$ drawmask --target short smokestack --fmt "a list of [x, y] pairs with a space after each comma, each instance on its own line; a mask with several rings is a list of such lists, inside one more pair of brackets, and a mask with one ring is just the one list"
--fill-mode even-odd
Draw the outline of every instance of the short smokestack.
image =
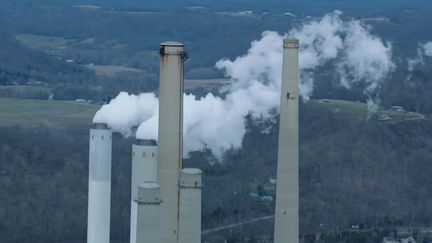
[[186, 55], [183, 44], [176, 42], [165, 42], [160, 44], [160, 89], [159, 122], [159, 132], [158, 136], [159, 144], [158, 160], [159, 164], [159, 178], [161, 189], [161, 196], [164, 201], [161, 205], [161, 241], [164, 243], [178, 243], [179, 214], [179, 176], [182, 165], [182, 136], [183, 108], [184, 61], [187, 55]]
[[299, 114], [298, 109], [299, 87], [299, 43], [298, 39], [286, 38], [283, 44], [283, 68], [281, 90], [280, 119], [278, 151], [277, 172], [276, 206], [275, 215], [275, 222], [274, 243], [299, 243], [299, 180], [298, 171], [299, 151], [298, 124]]
[[148, 139], [137, 139], [135, 144], [132, 145], [132, 167], [131, 190], [131, 207], [130, 230], [130, 243], [136, 243], [137, 225], [137, 203], [135, 200], [137, 196], [137, 192], [139, 183], [144, 181], [147, 182], [151, 182], [155, 183], [158, 182], [158, 172], [157, 157], [158, 149], [157, 145], [156, 140]]
[[88, 216], [87, 239], [87, 243], [110, 243], [110, 222], [111, 188], [111, 173], [112, 133], [106, 124], [100, 123], [95, 123], [93, 128], [90, 131], [89, 156], [89, 179], [88, 202]]
[[202, 182], [202, 174], [201, 170], [193, 168], [186, 168], [181, 171], [180, 186], [180, 205], [179, 236], [179, 243], [201, 243], [201, 202], [202, 198], [201, 194]]
[[138, 186], [137, 191], [136, 197], [137, 209], [137, 228], [136, 243], [162, 243], [160, 240], [160, 206], [161, 202], [160, 195], [160, 188], [159, 184], [152, 182], [143, 182]]

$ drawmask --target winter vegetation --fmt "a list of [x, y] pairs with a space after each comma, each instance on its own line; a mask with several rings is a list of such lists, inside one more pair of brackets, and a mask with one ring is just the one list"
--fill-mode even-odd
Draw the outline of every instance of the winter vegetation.
[[159, 43], [166, 40], [184, 41], [190, 57], [186, 62], [185, 125], [185, 166], [203, 169], [203, 230], [210, 230], [202, 238], [207, 242], [272, 242], [274, 200], [261, 200], [262, 196], [274, 198], [274, 187], [270, 181], [276, 178], [278, 111], [282, 39], [289, 34], [301, 40], [300, 170], [300, 237], [303, 242], [383, 242], [384, 237], [391, 239], [413, 238], [418, 242], [431, 242], [432, 206], [431, 156], [432, 148], [432, 70], [431, 5], [429, 1], [330, 1], [241, 1], [182, 1], [94, 0], [90, 6], [87, 1], [31, 0], [21, 3], [0, 0], [0, 217], [0, 242], [41, 243], [86, 243], [88, 163], [88, 129], [93, 121], [109, 123], [114, 130], [113, 153], [111, 243], [129, 243], [129, 223], [132, 128], [138, 126], [138, 137], [157, 138]]

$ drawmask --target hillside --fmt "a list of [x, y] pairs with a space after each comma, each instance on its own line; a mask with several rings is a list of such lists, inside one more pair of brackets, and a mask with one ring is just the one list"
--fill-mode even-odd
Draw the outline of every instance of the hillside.
[[91, 79], [91, 73], [77, 65], [69, 64], [43, 52], [30, 49], [23, 45], [10, 35], [0, 34], [0, 56], [2, 57], [0, 60], [0, 85], [13, 84], [49, 84], [65, 82], [71, 83], [82, 82], [85, 80]]
[[[0, 86], [0, 98], [20, 98], [47, 99], [51, 94], [53, 99], [60, 100], [90, 99], [98, 101], [102, 101], [117, 94], [120, 91], [129, 91], [140, 92], [153, 90], [156, 88], [157, 74], [151, 73], [138, 72], [134, 69], [129, 68], [118, 68], [109, 75], [100, 75], [100, 71], [94, 68], [89, 68], [68, 58], [69, 57], [59, 55], [64, 51], [66, 47], [77, 41], [76, 39], [70, 39], [57, 36], [24, 34], [19, 34], [15, 36], [8, 34], [0, 34]], [[77, 55], [84, 54], [79, 50], [75, 50]], [[103, 69], [105, 74], [110, 67]], [[11, 90], [11, 93], [5, 92], [5, 90]], [[100, 69], [104, 66], [95, 66]]]
[[[142, 1], [94, 1], [90, 3], [83, 0], [66, 1], [54, 0], [33, 1], [27, 0], [19, 4], [0, 1], [0, 27], [15, 44], [26, 47], [26, 51], [17, 51], [18, 57], [5, 66], [5, 73], [0, 74], [0, 84], [7, 83], [49, 82], [54, 94], [54, 99], [72, 100], [82, 98], [100, 101], [121, 91], [154, 91], [158, 84], [159, 60], [158, 51], [159, 43], [168, 39], [182, 41], [185, 45], [190, 57], [185, 64], [186, 78], [221, 78], [211, 69], [217, 61], [224, 58], [233, 59], [246, 53], [251, 41], [259, 39], [263, 31], [270, 30], [286, 33], [290, 29], [339, 9], [345, 13], [342, 20], [358, 19], [371, 26], [371, 33], [380, 37], [383, 41], [392, 43], [393, 58], [397, 66], [391, 77], [383, 81], [379, 96], [384, 104], [388, 106], [395, 104], [403, 105], [407, 110], [423, 113], [432, 113], [430, 101], [432, 86], [430, 80], [431, 72], [428, 66], [418, 67], [412, 75], [412, 80], [408, 82], [407, 59], [415, 57], [418, 44], [432, 40], [430, 15], [431, 9], [426, 7], [431, 2], [423, 1], [399, 1], [389, 4], [390, 0], [380, 1], [300, 1], [287, 1], [283, 3], [279, 0], [265, 1], [260, 0], [246, 1], [233, 0], [219, 1], [187, 1], [183, 2], [167, 1], [158, 2]], [[333, 71], [324, 67], [317, 70], [313, 98], [347, 99], [364, 101], [364, 87], [353, 86], [349, 91], [341, 87]], [[66, 65], [85, 70], [85, 75], [56, 68], [60, 73], [50, 74], [49, 68]], [[43, 54], [57, 61], [54, 66], [44, 59], [31, 56]], [[245, 10], [253, 11], [250, 15], [238, 14]], [[27, 70], [27, 64], [36, 66], [31, 71]], [[293, 13], [298, 17], [288, 17], [287, 12]], [[431, 60], [425, 59], [425, 64], [430, 65]], [[92, 69], [87, 69], [91, 64], [95, 64]], [[389, 21], [376, 21], [383, 18]], [[15, 49], [7, 47], [8, 52]], [[30, 8], [25, 3], [32, 3]]]

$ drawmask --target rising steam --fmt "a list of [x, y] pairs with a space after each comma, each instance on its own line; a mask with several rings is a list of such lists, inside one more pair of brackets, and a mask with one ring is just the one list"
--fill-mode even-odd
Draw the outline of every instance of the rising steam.
[[392, 60], [391, 43], [385, 43], [378, 37], [371, 34], [371, 27], [362, 25], [360, 21], [344, 21], [340, 18], [341, 12], [336, 10], [333, 14], [327, 15], [320, 20], [313, 21], [305, 24], [291, 31], [290, 35], [299, 39], [301, 44], [300, 48], [301, 87], [301, 94], [304, 100], [308, 100], [314, 89], [314, 74], [317, 68], [330, 64], [334, 67], [336, 76], [338, 77], [341, 85], [349, 89], [355, 83], [362, 83], [365, 88], [364, 92], [369, 98], [368, 103], [375, 102], [371, 97], [375, 96], [378, 89], [390, 72], [392, 72], [395, 66]]
[[[310, 21], [290, 31], [288, 35], [266, 30], [260, 40], [253, 41], [250, 48], [246, 54], [233, 60], [223, 59], [216, 63], [216, 67], [224, 72], [231, 80], [230, 85], [222, 88], [221, 92], [225, 93], [224, 98], [218, 97], [210, 93], [199, 99], [192, 94], [184, 95], [184, 150], [185, 154], [191, 151], [210, 149], [217, 158], [221, 158], [225, 150], [241, 147], [244, 134], [246, 133], [246, 116], [250, 116], [254, 121], [270, 119], [278, 112], [282, 67], [282, 40], [289, 35], [300, 39], [300, 60], [301, 76], [300, 93], [304, 101], [309, 100], [314, 90], [314, 78], [316, 69], [328, 64], [333, 67], [341, 85], [349, 89], [353, 83], [362, 83], [365, 88], [364, 92], [367, 97], [374, 97], [377, 90], [394, 67], [391, 56], [391, 45], [382, 41], [370, 32], [370, 27], [362, 25], [359, 21], [344, 21], [340, 18], [341, 12], [337, 11], [318, 20]], [[154, 94], [131, 95], [122, 92], [109, 104], [102, 107], [95, 115], [94, 122], [105, 122], [114, 130], [130, 136], [132, 127], [139, 126], [136, 134], [137, 138], [150, 138], [157, 139], [158, 130], [158, 101]], [[369, 98], [368, 107], [376, 107], [376, 101]]]
[[420, 43], [418, 45], [417, 52], [417, 56], [414, 58], [408, 59], [408, 69], [409, 73], [408, 80], [411, 80], [412, 76], [412, 72], [414, 71], [415, 67], [420, 66], [424, 66], [425, 64], [425, 58], [428, 57], [432, 57], [432, 42], [428, 42], [424, 44]]

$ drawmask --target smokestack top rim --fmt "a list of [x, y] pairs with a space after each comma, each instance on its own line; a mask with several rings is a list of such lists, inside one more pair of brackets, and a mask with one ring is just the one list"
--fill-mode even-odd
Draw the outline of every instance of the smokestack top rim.
[[141, 182], [143, 183], [139, 183], [138, 187], [142, 189], [146, 189], [150, 190], [154, 189], [158, 189], [160, 188], [160, 184], [155, 182]]
[[200, 169], [196, 168], [184, 168], [183, 170], [182, 168], [182, 173], [190, 175], [201, 175], [202, 173], [202, 171]]
[[168, 46], [175, 47], [184, 47], [184, 44], [180, 42], [174, 41], [166, 41], [161, 43], [160, 42], [160, 46], [164, 46], [164, 47]]
[[95, 122], [97, 123], [93, 123], [93, 129], [104, 130], [109, 130], [109, 128], [107, 124], [105, 123], [99, 123]]
[[153, 139], [147, 139], [137, 138], [135, 144], [141, 146], [157, 146], [157, 141]]
[[299, 40], [297, 38], [293, 38], [289, 37], [283, 40], [284, 46], [283, 44], [284, 48], [299, 48]]

